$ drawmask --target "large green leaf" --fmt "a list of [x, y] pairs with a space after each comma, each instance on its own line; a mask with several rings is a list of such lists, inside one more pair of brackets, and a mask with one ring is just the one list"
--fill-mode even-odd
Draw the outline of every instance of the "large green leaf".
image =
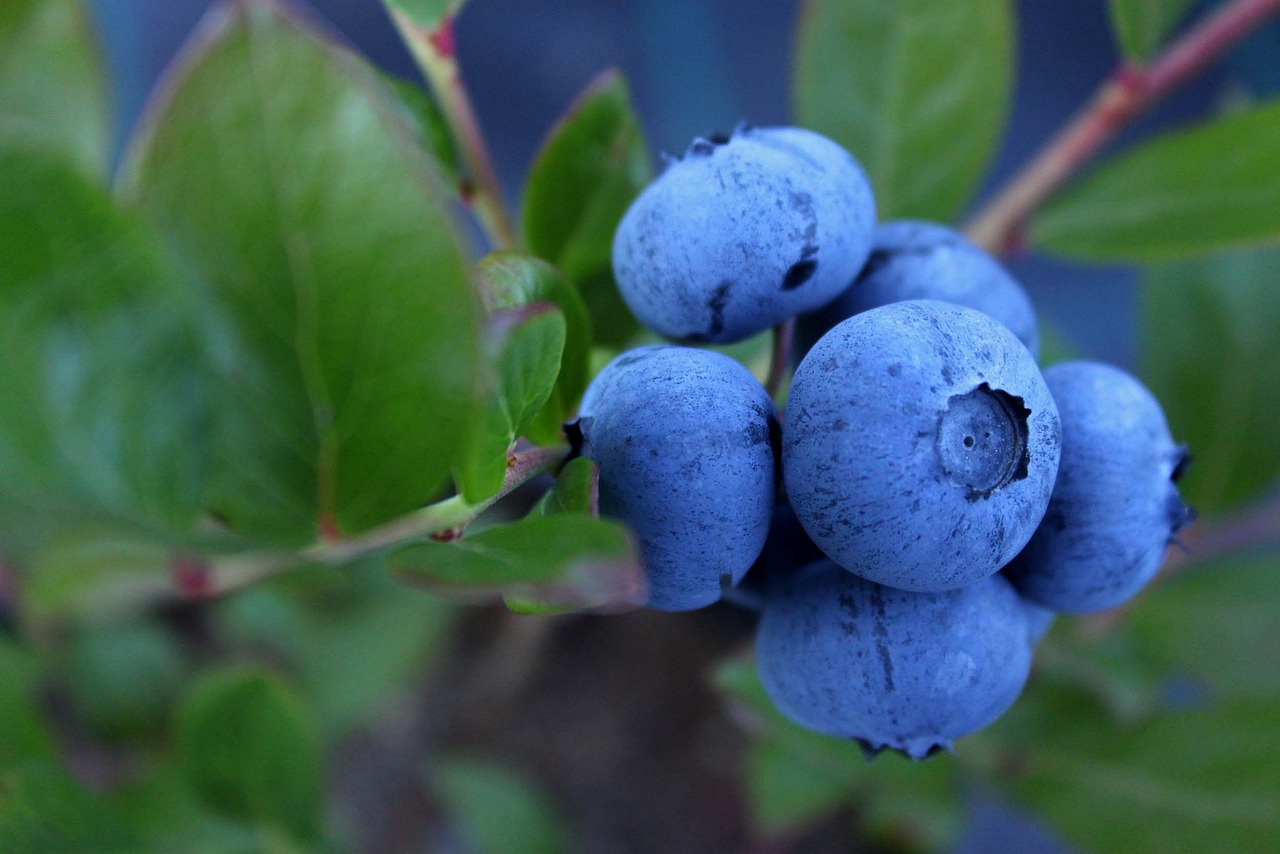
[[250, 668], [214, 671], [194, 686], [184, 701], [178, 717], [178, 756], [187, 781], [209, 806], [237, 820], [285, 828], [301, 840], [315, 837], [320, 825], [322, 773], [320, 748], [314, 725], [295, 693], [271, 673]]
[[41, 713], [39, 703], [38, 664], [26, 651], [6, 640], [0, 640], [0, 771], [33, 759], [50, 758], [55, 755], [56, 747], [52, 734]]
[[1241, 700], [1162, 716], [1133, 727], [1118, 729], [1084, 693], [1044, 683], [1027, 692], [1001, 721], [979, 738], [1001, 785], [1048, 820], [1062, 836], [1099, 854], [1138, 854], [1173, 851], [1229, 852], [1268, 850], [1280, 832], [1280, 762], [1280, 730], [1276, 726], [1280, 704]]
[[469, 284], [465, 253], [447, 205], [451, 198], [430, 157], [409, 139], [373, 72], [351, 55], [316, 38], [264, 0], [227, 5], [211, 13], [170, 81], [168, 94], [134, 144], [123, 187], [164, 225], [204, 278], [217, 313], [227, 317], [233, 338], [223, 400], [214, 510], [237, 531], [261, 540], [296, 545], [311, 540], [318, 528], [330, 534], [360, 531], [421, 506], [441, 490], [467, 423], [477, 351], [477, 302]]
[[0, 129], [5, 133], [19, 135], [71, 155], [89, 174], [104, 176], [108, 164], [109, 120], [107, 105], [107, 79], [84, 4], [78, 0], [6, 0], [0, 6]]
[[947, 220], [955, 216], [979, 183], [1000, 139], [1008, 107], [1014, 63], [1013, 9], [1009, 0], [808, 0], [802, 10], [793, 78], [794, 111], [799, 124], [827, 135], [848, 148], [867, 170], [881, 220], [916, 217]]
[[1160, 673], [1168, 680], [1193, 680], [1218, 695], [1261, 698], [1280, 703], [1280, 615], [1280, 556], [1245, 557], [1198, 566], [1154, 587], [1132, 611], [1127, 626], [1140, 655], [1154, 672]]
[[181, 284], [164, 256], [159, 239], [132, 213], [117, 208], [104, 190], [61, 153], [36, 139], [18, 139], [0, 132], [0, 174], [4, 174], [4, 192], [0, 194], [0, 361], [6, 367], [0, 374], [0, 539], [11, 552], [26, 552], [74, 520], [95, 519], [150, 532], [177, 534], [191, 527], [204, 498], [210, 404], [206, 394], [207, 348]]
[[501, 488], [508, 465], [508, 451], [518, 437], [524, 434], [550, 398], [559, 372], [566, 334], [565, 317], [553, 303], [540, 302], [521, 307], [497, 311], [491, 316], [489, 329], [490, 345], [487, 349], [490, 386], [479, 409], [474, 427], [464, 441], [464, 448], [455, 469], [455, 478], [465, 499], [475, 504], [497, 493]]
[[618, 523], [575, 513], [555, 513], [547, 515], [534, 514], [514, 523], [491, 527], [452, 543], [424, 542], [406, 547], [391, 555], [391, 566], [401, 580], [437, 591], [481, 599], [503, 596], [518, 610], [544, 612], [582, 608], [629, 607], [643, 602], [641, 572], [625, 528]]
[[139, 843], [118, 810], [107, 800], [91, 792], [50, 761], [41, 761], [28, 763], [0, 774], [0, 854], [136, 854], [140, 849]]
[[1221, 254], [1151, 269], [1146, 273], [1141, 292], [1143, 373], [1163, 406], [1175, 437], [1188, 443], [1195, 460], [1180, 486], [1188, 500], [1204, 513], [1220, 513], [1274, 485], [1280, 477], [1280, 443], [1274, 439], [1280, 419], [1280, 292], [1276, 279], [1280, 250], [1262, 249]]
[[1147, 62], [1161, 45], [1168, 34], [1187, 12], [1194, 0], [1110, 0], [1112, 25], [1122, 50], [1129, 59], [1139, 62]]
[[469, 758], [451, 757], [430, 762], [426, 770], [432, 787], [446, 806], [466, 843], [466, 849], [476, 854], [553, 854], [565, 850], [565, 841], [560, 821], [546, 795], [520, 776], [497, 764]]
[[597, 338], [602, 341], [621, 344], [639, 327], [621, 299], [612, 276], [611, 253], [614, 232], [628, 206], [652, 178], [650, 156], [623, 77], [610, 70], [593, 81], [552, 128], [535, 159], [525, 190], [522, 219], [526, 242], [533, 253], [553, 263], [580, 286]]
[[941, 756], [915, 763], [895, 753], [885, 753], [868, 762], [858, 744], [813, 733], [785, 719], [768, 698], [752, 661], [729, 660], [715, 674], [716, 683], [752, 730], [753, 740], [747, 759], [747, 785], [754, 817], [765, 833], [778, 834], [816, 820], [843, 806], [857, 804], [866, 832], [908, 849], [941, 850], [954, 843], [963, 825], [964, 805], [959, 788], [959, 768], [953, 757]]
[[554, 266], [539, 259], [513, 252], [490, 253], [477, 264], [477, 273], [482, 293], [491, 310], [516, 308], [538, 302], [549, 302], [561, 309], [566, 327], [563, 352], [554, 390], [546, 405], [528, 426], [527, 434], [532, 441], [549, 444], [559, 440], [562, 422], [575, 412], [580, 398], [587, 384], [592, 333], [588, 312], [576, 287]]
[[1096, 261], [1157, 261], [1188, 257], [1200, 253], [1273, 241], [1280, 237], [1280, 159], [1275, 156], [1276, 140], [1280, 138], [1280, 101], [1272, 101], [1188, 130], [1169, 133], [1104, 163], [1097, 171], [1049, 203], [1032, 222], [1031, 239], [1038, 246], [1074, 258]]

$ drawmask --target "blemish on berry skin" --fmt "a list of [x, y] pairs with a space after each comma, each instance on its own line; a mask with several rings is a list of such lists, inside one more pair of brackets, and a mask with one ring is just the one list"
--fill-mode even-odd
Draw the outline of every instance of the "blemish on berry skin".
[[816, 260], [806, 259], [792, 265], [785, 274], [781, 287], [781, 291], [792, 291], [800, 287], [812, 278], [816, 272], [818, 266]]

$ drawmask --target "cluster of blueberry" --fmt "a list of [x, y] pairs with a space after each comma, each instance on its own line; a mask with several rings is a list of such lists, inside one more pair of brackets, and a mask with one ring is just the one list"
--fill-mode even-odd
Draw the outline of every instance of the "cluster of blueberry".
[[656, 333], [688, 342], [734, 342], [796, 317], [795, 372], [782, 419], [763, 386], [738, 362], [711, 350], [672, 345], [643, 346], [613, 359], [590, 385], [573, 428], [582, 453], [600, 464], [600, 509], [634, 529], [648, 573], [652, 608], [686, 611], [750, 590], [760, 605], [756, 658], [766, 690], [786, 716], [816, 731], [860, 740], [869, 751], [892, 747], [918, 759], [991, 722], [1013, 703], [1029, 673], [1032, 649], [1055, 614], [1112, 608], [1136, 593], [1155, 573], [1173, 536], [1190, 516], [1173, 483], [1186, 461], [1153, 397], [1132, 376], [1106, 365], [1077, 361], [1039, 370], [1035, 314], [1022, 288], [991, 258], [950, 228], [923, 222], [876, 223], [872, 193], [861, 166], [835, 142], [801, 128], [743, 128], [726, 138], [699, 139], [634, 202], [614, 237], [613, 260], [620, 291], [638, 318]]

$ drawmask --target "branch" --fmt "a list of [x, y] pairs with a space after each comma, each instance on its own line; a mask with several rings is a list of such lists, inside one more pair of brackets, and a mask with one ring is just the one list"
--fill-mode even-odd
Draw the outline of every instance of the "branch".
[[1168, 46], [1147, 65], [1127, 64], [1120, 67], [1103, 83], [1088, 104], [1075, 115], [1020, 172], [965, 228], [970, 238], [990, 251], [1006, 255], [1019, 245], [1023, 226], [1032, 213], [1049, 197], [1137, 117], [1206, 68], [1273, 15], [1280, 13], [1280, 0], [1231, 0]]
[[568, 446], [538, 447], [510, 456], [502, 489], [477, 504], [469, 504], [460, 496], [454, 496], [356, 536], [333, 541], [324, 541], [297, 552], [240, 554], [207, 559], [196, 556], [177, 556], [171, 566], [172, 588], [160, 592], [161, 604], [176, 601], [202, 600], [214, 598], [239, 590], [303, 565], [312, 564], [336, 566], [371, 556], [390, 547], [425, 537], [447, 540], [459, 539], [463, 530], [483, 512], [521, 486], [539, 476], [557, 470], [569, 454]]
[[790, 369], [796, 320], [793, 317], [774, 327], [772, 337], [772, 348], [768, 373], [764, 386], [770, 397], [775, 399]]
[[470, 181], [463, 184], [461, 195], [483, 227], [494, 249], [518, 249], [520, 242], [507, 210], [503, 193], [491, 160], [486, 142], [462, 79], [456, 59], [453, 17], [445, 17], [437, 29], [431, 30], [414, 23], [405, 13], [392, 9], [391, 16], [415, 60], [438, 98], [470, 174]]

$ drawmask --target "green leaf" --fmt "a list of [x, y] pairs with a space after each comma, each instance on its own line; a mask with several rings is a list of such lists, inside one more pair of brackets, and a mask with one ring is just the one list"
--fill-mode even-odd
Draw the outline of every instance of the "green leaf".
[[560, 820], [544, 793], [519, 776], [499, 765], [482, 760], [454, 757], [434, 761], [425, 769], [432, 786], [458, 825], [466, 842], [466, 850], [479, 854], [508, 854], [515, 851], [524, 854], [553, 854], [565, 850], [566, 842]]
[[623, 77], [611, 69], [595, 79], [552, 128], [535, 159], [524, 194], [522, 220], [526, 243], [532, 252], [554, 264], [579, 285], [598, 341], [622, 345], [639, 327], [621, 298], [612, 276], [611, 255], [613, 235], [627, 207], [652, 178], [651, 159]]
[[34, 621], [100, 622], [127, 615], [173, 589], [170, 571], [173, 551], [164, 544], [110, 530], [89, 528], [69, 531], [55, 539], [31, 557], [24, 593], [24, 603]]
[[1280, 250], [1260, 249], [1221, 254], [1147, 270], [1141, 290], [1141, 325], [1144, 376], [1164, 407], [1173, 435], [1189, 445], [1195, 461], [1179, 486], [1187, 500], [1203, 513], [1221, 513], [1257, 495], [1280, 480], [1280, 444], [1274, 440], [1275, 425], [1280, 422], [1280, 364], [1277, 360], [1276, 329], [1280, 327], [1280, 295], [1275, 276]]
[[93, 26], [84, 4], [75, 0], [6, 0], [0, 7], [0, 132], [23, 137], [70, 155], [87, 174], [102, 177], [107, 173], [110, 131], [107, 103], [107, 75], [93, 35]]
[[312, 540], [318, 528], [330, 534], [362, 531], [424, 505], [444, 486], [456, 448], [467, 429], [476, 362], [478, 305], [470, 286], [463, 245], [447, 205], [452, 198], [430, 157], [410, 140], [374, 72], [349, 53], [322, 41], [289, 19], [273, 4], [260, 1], [223, 6], [210, 13], [170, 82], [169, 93], [134, 144], [123, 184], [166, 228], [207, 282], [213, 317], [226, 318], [230, 340], [213, 510], [237, 532], [263, 542], [300, 545]]
[[599, 465], [587, 457], [576, 457], [568, 462], [560, 471], [553, 486], [536, 505], [533, 512], [542, 515], [551, 515], [559, 513], [576, 513], [598, 516], [598, 491]]
[[153, 736], [160, 731], [186, 675], [186, 664], [176, 639], [157, 625], [139, 622], [84, 629], [71, 641], [63, 668], [69, 697], [79, 717], [101, 735], [114, 739]]
[[208, 345], [159, 240], [134, 213], [117, 208], [105, 191], [59, 152], [34, 139], [17, 139], [0, 133], [0, 170], [6, 186], [0, 201], [0, 357], [0, 521], [0, 537], [11, 552], [27, 552], [75, 520], [95, 519], [149, 534], [177, 536], [191, 527], [204, 498], [210, 410], [206, 387]]
[[1185, 571], [1148, 591], [1129, 615], [1127, 629], [1150, 668], [1172, 679], [1192, 679], [1224, 696], [1260, 698], [1280, 702], [1280, 671], [1274, 665], [1280, 658], [1280, 558], [1272, 557], [1245, 557], [1210, 563]]
[[36, 761], [0, 774], [0, 854], [136, 854], [139, 850], [138, 842], [115, 807], [104, 799], [88, 791], [63, 770], [46, 761]]
[[391, 10], [405, 15], [415, 25], [433, 31], [450, 22], [448, 19], [455, 18], [467, 0], [383, 0], [384, 4]]
[[868, 762], [857, 743], [812, 733], [787, 720], [769, 701], [753, 662], [739, 659], [726, 661], [715, 673], [716, 685], [736, 708], [735, 718], [748, 724], [754, 738], [747, 759], [747, 783], [753, 814], [765, 833], [781, 834], [814, 821], [842, 807], [857, 804], [866, 832], [908, 850], [942, 850], [955, 842], [963, 825], [964, 805], [959, 788], [959, 769], [953, 757], [939, 756], [924, 762], [913, 762], [897, 754], [885, 753]]
[[1280, 705], [1246, 700], [1162, 716], [1130, 728], [1119, 729], [1084, 695], [1064, 687], [1041, 683], [1025, 694], [1003, 720], [977, 738], [993, 758], [992, 768], [1004, 769], [996, 780], [1017, 798], [1034, 809], [1069, 840], [1099, 854], [1171, 851], [1235, 852], [1267, 849], [1280, 831], [1280, 812], [1273, 807], [1280, 801], [1280, 731], [1276, 726]]
[[1031, 239], [1035, 245], [1072, 258], [1094, 261], [1146, 262], [1179, 259], [1211, 251], [1252, 245], [1280, 238], [1280, 159], [1275, 157], [1275, 140], [1280, 137], [1280, 101], [1273, 101], [1190, 129], [1166, 134], [1105, 162], [1098, 170], [1050, 202], [1032, 222]]
[[187, 781], [210, 807], [243, 821], [279, 826], [304, 839], [314, 838], [320, 823], [322, 770], [320, 749], [314, 725], [293, 691], [268, 672], [251, 669], [237, 669], [212, 672], [191, 689], [178, 716], [178, 753]]
[[519, 308], [497, 311], [492, 315], [489, 328], [488, 367], [491, 372], [489, 393], [479, 409], [476, 423], [467, 437], [454, 473], [463, 497], [469, 502], [478, 503], [501, 490], [508, 463], [508, 449], [523, 434], [546, 404], [552, 393], [560, 367], [566, 332], [564, 316], [554, 304], [539, 302]]
[[411, 82], [384, 75], [383, 79], [390, 87], [397, 103], [403, 108], [402, 113], [421, 145], [434, 155], [440, 165], [448, 175], [456, 175], [459, 170], [458, 154], [451, 130], [441, 109], [432, 93]]
[[491, 310], [515, 308], [538, 302], [551, 302], [561, 310], [566, 326], [564, 347], [554, 391], [543, 409], [528, 426], [527, 435], [534, 442], [550, 444], [560, 440], [562, 422], [575, 412], [581, 396], [587, 385], [592, 337], [591, 325], [587, 310], [575, 286], [557, 269], [545, 261], [513, 252], [494, 252], [479, 261], [477, 272], [481, 292]]
[[999, 141], [1008, 108], [1014, 64], [1014, 15], [1009, 0], [809, 0], [802, 9], [793, 77], [794, 110], [799, 124], [831, 137], [851, 151], [868, 172], [881, 220], [914, 217], [948, 220], [956, 215], [982, 178]]
[[42, 716], [38, 703], [38, 665], [26, 651], [7, 641], [0, 640], [0, 771], [34, 759], [53, 758], [56, 754], [56, 746], [52, 734]]
[[1142, 63], [1150, 59], [1170, 32], [1182, 20], [1194, 0], [1110, 0], [1110, 6], [1112, 25], [1123, 53], [1131, 60]]
[[626, 530], [620, 523], [569, 513], [530, 516], [515, 523], [491, 527], [452, 543], [425, 542], [408, 546], [390, 555], [392, 569], [401, 580], [436, 591], [482, 599], [504, 596], [518, 610], [542, 613], [587, 608], [615, 608], [635, 605], [642, 601], [643, 576]]

